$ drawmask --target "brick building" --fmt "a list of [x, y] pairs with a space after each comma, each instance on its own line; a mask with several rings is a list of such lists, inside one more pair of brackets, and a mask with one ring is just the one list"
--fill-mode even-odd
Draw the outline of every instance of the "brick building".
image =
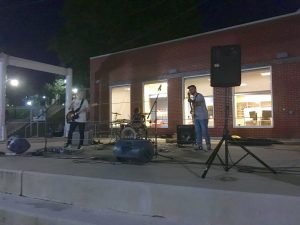
[[[210, 135], [217, 137], [222, 136], [224, 124], [224, 99], [225, 87], [210, 87], [210, 54], [212, 46], [230, 45], [235, 44], [241, 47], [242, 70], [241, 75], [241, 86], [229, 88], [229, 95], [230, 101], [228, 126], [231, 133], [248, 137], [273, 138], [300, 138], [300, 47], [300, 12], [209, 32], [161, 43], [105, 55], [90, 58], [90, 71], [91, 103], [98, 102], [99, 106], [91, 109], [91, 120], [107, 124], [115, 119], [116, 112], [120, 114], [116, 119], [129, 119], [135, 107], [138, 107], [148, 114], [157, 98], [157, 128], [159, 134], [175, 134], [177, 125], [191, 123], [189, 104], [186, 99], [187, 85], [195, 84], [199, 92], [205, 96], [210, 116], [209, 121]], [[147, 119], [147, 125], [153, 128], [154, 112]]]

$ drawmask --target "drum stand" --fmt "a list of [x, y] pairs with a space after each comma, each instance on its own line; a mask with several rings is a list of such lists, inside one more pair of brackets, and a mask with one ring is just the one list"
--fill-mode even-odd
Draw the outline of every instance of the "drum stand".
[[109, 143], [111, 144], [117, 142], [120, 138], [120, 137], [117, 131], [115, 130], [119, 129], [118, 130], [120, 129], [116, 128], [113, 127], [114, 123], [112, 121], [110, 124], [111, 128], [110, 126], [110, 139]]
[[154, 108], [154, 112], [155, 118], [154, 117], [155, 123], [155, 134], [154, 151], [154, 156], [158, 157], [159, 156], [164, 157], [170, 159], [174, 159], [171, 157], [162, 155], [158, 153], [157, 136], [157, 102], [159, 94], [161, 90], [161, 84], [158, 89], [158, 91], [157, 96], [155, 100], [147, 117], [148, 120]]
[[[229, 171], [232, 167], [236, 165], [243, 159], [247, 156], [250, 155], [264, 166], [273, 173], [276, 174], [276, 171], [274, 170], [265, 163], [244, 146], [238, 142], [233, 139], [229, 133], [228, 126], [228, 111], [229, 107], [228, 92], [228, 87], [226, 87], [225, 90], [225, 97], [224, 95], [225, 101], [225, 116], [223, 135], [222, 139], [220, 141], [206, 162], [206, 167], [203, 172], [201, 178], [205, 178], [207, 173], [215, 158], [217, 156], [221, 163], [224, 168], [225, 171]], [[234, 143], [236, 144], [243, 149], [246, 153], [245, 155], [231, 165], [229, 167], [228, 158], [229, 160], [229, 155], [228, 142]], [[224, 141], [225, 143], [225, 162], [223, 162], [223, 161], [218, 154], [219, 151]]]
[[117, 141], [119, 138], [116, 131], [115, 130], [113, 126], [116, 123], [114, 121], [117, 121], [117, 119], [118, 115], [122, 115], [118, 113], [113, 113], [115, 112], [111, 113], [114, 114], [114, 119], [115, 120], [111, 122], [110, 123], [110, 139], [109, 143], [111, 144]]

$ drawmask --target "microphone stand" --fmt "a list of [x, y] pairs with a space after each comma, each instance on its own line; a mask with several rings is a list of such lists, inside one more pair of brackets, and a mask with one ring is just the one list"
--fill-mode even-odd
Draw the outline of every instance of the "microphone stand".
[[47, 107], [49, 108], [45, 108], [47, 109], [43, 111], [38, 117], [38, 118], [42, 116], [46, 117], [45, 118], [44, 134], [44, 146], [43, 153], [46, 155], [48, 152], [47, 141], [48, 143], [47, 134], [48, 136], [47, 131], [48, 133], [47, 128], [48, 128], [47, 123], [48, 123], [47, 120], [47, 111], [48, 111], [50, 107]]
[[159, 95], [159, 94], [161, 90], [161, 84], [158, 89], [158, 92], [155, 100], [147, 117], [148, 120], [154, 108], [154, 115], [155, 125], [154, 123], [155, 127], [155, 137], [154, 150], [154, 154], [157, 158], [157, 156], [161, 156], [166, 158], [173, 159], [172, 157], [162, 155], [158, 153], [157, 138], [157, 102]]
[[42, 155], [46, 156], [48, 152], [47, 141], [47, 111], [48, 111], [50, 107], [49, 107], [39, 115], [38, 116], [37, 118], [40, 118], [41, 116], [45, 116], [45, 120], [44, 133], [44, 147], [40, 152], [39, 150], [39, 154], [44, 154]]

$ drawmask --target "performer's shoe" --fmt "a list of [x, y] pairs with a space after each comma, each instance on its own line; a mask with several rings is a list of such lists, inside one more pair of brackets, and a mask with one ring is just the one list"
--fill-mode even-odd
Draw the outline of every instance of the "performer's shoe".
[[199, 145], [195, 145], [194, 150], [198, 151], [203, 150], [203, 147]]

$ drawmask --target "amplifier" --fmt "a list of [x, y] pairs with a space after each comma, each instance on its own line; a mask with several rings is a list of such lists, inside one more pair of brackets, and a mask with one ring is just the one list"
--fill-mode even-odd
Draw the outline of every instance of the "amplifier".
[[113, 152], [118, 160], [121, 161], [132, 161], [138, 163], [145, 163], [150, 162], [154, 155], [154, 147], [150, 141], [149, 140], [137, 139], [119, 139], [121, 140], [117, 141], [113, 149]]
[[177, 143], [178, 145], [185, 144], [194, 144], [195, 142], [195, 132], [194, 125], [177, 125]]

